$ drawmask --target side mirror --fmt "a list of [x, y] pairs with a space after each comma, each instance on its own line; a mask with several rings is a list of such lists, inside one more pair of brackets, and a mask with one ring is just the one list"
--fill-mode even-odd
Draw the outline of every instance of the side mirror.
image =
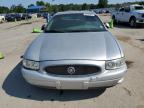
[[45, 30], [46, 26], [45, 23], [43, 26], [42, 24], [41, 30]]

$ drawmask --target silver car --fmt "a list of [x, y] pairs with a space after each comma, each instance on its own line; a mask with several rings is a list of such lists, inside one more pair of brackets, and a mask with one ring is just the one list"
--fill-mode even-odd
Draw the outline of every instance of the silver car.
[[103, 87], [110, 87], [122, 82], [127, 69], [126, 62], [125, 64], [124, 54], [120, 45], [116, 39], [107, 29], [99, 18], [94, 12], [86, 11], [68, 11], [66, 12], [60, 12], [54, 15], [47, 25], [44, 29], [44, 33], [43, 33], [33, 41], [25, 53], [23, 57], [22, 74], [26, 81], [31, 84], [37, 86], [47, 87], [57, 89], [76, 89], [74, 90], [81, 89], [79, 90], [86, 89], [96, 88]]

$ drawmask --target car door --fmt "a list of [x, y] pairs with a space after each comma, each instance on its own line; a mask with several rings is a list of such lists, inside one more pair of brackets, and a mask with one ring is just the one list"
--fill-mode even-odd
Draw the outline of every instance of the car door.
[[123, 19], [123, 22], [129, 22], [129, 20], [131, 15], [130, 11], [130, 7], [126, 7], [125, 6], [124, 11], [122, 15]]
[[123, 21], [123, 18], [124, 8], [121, 8], [117, 14], [117, 20], [119, 21]]

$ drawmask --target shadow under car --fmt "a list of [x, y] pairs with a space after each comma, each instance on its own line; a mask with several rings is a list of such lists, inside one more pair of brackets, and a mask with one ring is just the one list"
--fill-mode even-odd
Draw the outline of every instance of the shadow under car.
[[91, 90], [62, 90], [48, 89], [44, 89], [33, 86], [27, 83], [23, 78], [21, 72], [21, 67], [22, 63], [20, 62], [9, 74], [5, 80], [2, 86], [3, 89], [8, 95], [24, 99], [34, 100], [41, 101], [70, 101], [81, 100], [86, 99], [93, 98], [97, 97], [101, 95], [105, 92], [106, 89], [104, 88], [95, 89]]

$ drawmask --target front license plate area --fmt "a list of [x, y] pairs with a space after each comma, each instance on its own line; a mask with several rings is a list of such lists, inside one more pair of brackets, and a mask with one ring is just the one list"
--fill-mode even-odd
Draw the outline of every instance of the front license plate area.
[[84, 87], [82, 82], [61, 82], [61, 89], [83, 89], [83, 87]]

